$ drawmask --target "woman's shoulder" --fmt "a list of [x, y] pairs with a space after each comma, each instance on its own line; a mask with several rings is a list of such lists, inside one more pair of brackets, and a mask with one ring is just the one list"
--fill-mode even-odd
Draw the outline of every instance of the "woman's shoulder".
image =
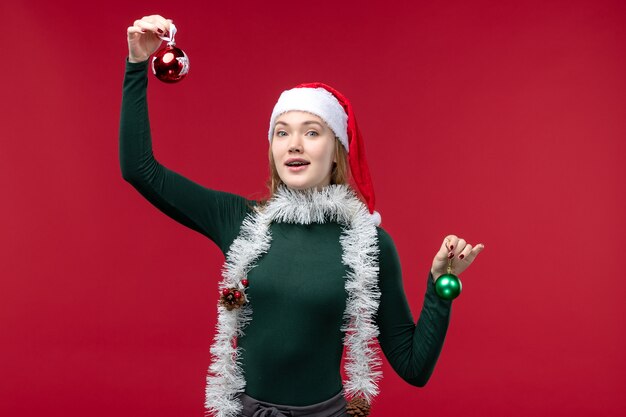
[[378, 243], [381, 260], [383, 259], [396, 258], [397, 256], [397, 252], [395, 244], [392, 237], [386, 230], [379, 226], [376, 227], [377, 231]]

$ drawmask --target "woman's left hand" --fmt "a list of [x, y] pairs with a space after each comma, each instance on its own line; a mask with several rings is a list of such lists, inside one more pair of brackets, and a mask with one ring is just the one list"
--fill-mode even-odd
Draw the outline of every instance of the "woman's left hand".
[[438, 277], [446, 273], [448, 265], [449, 259], [452, 259], [452, 272], [458, 276], [474, 261], [480, 252], [484, 249], [484, 245], [481, 243], [475, 246], [468, 244], [465, 240], [460, 238], [455, 235], [448, 235], [445, 238], [440, 249], [434, 258], [431, 270], [435, 282]]

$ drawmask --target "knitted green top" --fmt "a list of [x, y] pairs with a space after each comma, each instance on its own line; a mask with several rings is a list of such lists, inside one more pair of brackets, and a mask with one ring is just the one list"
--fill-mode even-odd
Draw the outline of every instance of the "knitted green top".
[[[302, 406], [324, 401], [337, 394], [342, 388], [340, 371], [343, 348], [341, 325], [346, 304], [344, 283], [345, 265], [341, 262], [342, 250], [339, 239], [341, 228], [337, 223], [315, 223], [310, 225], [273, 223], [270, 227], [272, 237], [271, 246], [248, 275], [250, 286], [247, 291], [253, 303], [253, 317], [237, 344], [243, 348], [241, 365], [246, 379], [246, 393], [253, 398], [273, 403]], [[208, 189], [164, 167], [153, 156], [147, 104], [148, 62], [130, 63], [127, 59], [123, 91], [119, 144], [122, 176], [157, 208], [178, 222], [208, 237], [225, 254], [238, 234], [242, 221], [256, 203], [234, 194]], [[382, 228], [378, 228], [379, 254], [379, 287], [381, 294], [377, 320], [380, 333], [378, 339], [383, 353], [397, 374], [412, 385], [423, 386], [431, 375], [443, 344], [449, 321], [451, 302], [437, 298], [431, 274], [428, 278], [424, 304], [416, 326], [404, 294], [399, 259], [392, 239]]]

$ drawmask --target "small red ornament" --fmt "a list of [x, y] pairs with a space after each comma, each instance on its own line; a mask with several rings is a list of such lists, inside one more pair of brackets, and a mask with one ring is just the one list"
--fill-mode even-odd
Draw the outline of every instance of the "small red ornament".
[[236, 288], [224, 288], [222, 292], [219, 303], [229, 311], [242, 307], [246, 303], [246, 299], [244, 294]]
[[161, 39], [168, 41], [167, 46], [156, 52], [153, 57], [152, 62], [152, 70], [155, 76], [160, 80], [167, 83], [174, 83], [183, 79], [187, 74], [189, 70], [189, 59], [183, 50], [175, 46], [174, 38], [176, 31], [176, 27], [171, 23], [169, 36], [159, 35]]
[[170, 46], [168, 45], [155, 54], [152, 61], [152, 66], [153, 72], [159, 80], [168, 83], [174, 83], [180, 81], [187, 75], [189, 68], [189, 61], [187, 56], [184, 51], [174, 46]]
[[246, 279], [242, 279], [241, 282], [244, 287], [248, 287], [249, 283], [250, 282]]

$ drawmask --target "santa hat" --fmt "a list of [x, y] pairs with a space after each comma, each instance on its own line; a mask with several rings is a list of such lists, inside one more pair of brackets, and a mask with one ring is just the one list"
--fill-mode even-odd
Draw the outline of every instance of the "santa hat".
[[364, 145], [361, 133], [358, 127], [351, 103], [340, 92], [325, 84], [316, 82], [301, 84], [292, 89], [283, 92], [279, 98], [272, 112], [269, 127], [268, 138], [271, 142], [277, 118], [282, 114], [289, 111], [305, 111], [316, 115], [326, 122], [348, 153], [348, 159], [352, 177], [359, 192], [365, 200], [366, 204], [376, 223], [380, 225], [380, 214], [374, 210], [375, 204], [375, 195], [365, 155]]

